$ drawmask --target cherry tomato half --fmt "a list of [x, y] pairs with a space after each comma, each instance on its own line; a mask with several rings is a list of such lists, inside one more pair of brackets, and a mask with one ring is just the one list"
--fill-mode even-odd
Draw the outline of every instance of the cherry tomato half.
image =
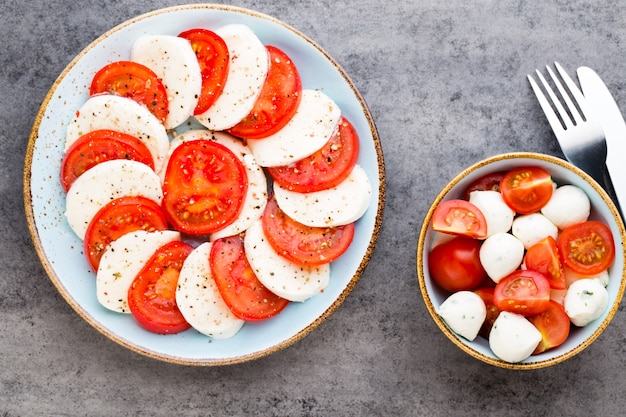
[[500, 187], [503, 199], [508, 206], [519, 214], [529, 214], [540, 210], [551, 198], [553, 191], [553, 183], [549, 172], [542, 168], [533, 166], [514, 169], [506, 173], [500, 182]]
[[247, 260], [242, 237], [239, 235], [220, 239], [213, 242], [209, 261], [216, 285], [223, 299], [235, 316], [248, 321], [257, 321], [266, 319], [277, 315], [288, 305], [289, 301], [272, 293], [259, 281]]
[[455, 199], [442, 202], [436, 207], [432, 217], [432, 227], [435, 231], [474, 238], [482, 239], [487, 236], [487, 222], [482, 212], [478, 207], [466, 200]]
[[550, 286], [546, 277], [542, 274], [538, 272], [529, 270], [517, 270], [502, 279], [496, 284], [494, 291], [494, 305], [501, 311], [508, 311], [526, 316], [530, 316], [540, 314], [548, 308], [550, 299]]
[[344, 180], [352, 171], [357, 161], [359, 153], [359, 139], [356, 131], [350, 122], [342, 116], [339, 122], [337, 130], [325, 145], [317, 152], [290, 165], [268, 168], [267, 171], [274, 181], [283, 187], [295, 192], [305, 193], [318, 191], [334, 187]]
[[549, 282], [551, 288], [559, 290], [566, 288], [565, 273], [558, 251], [557, 245], [555, 240], [552, 236], [548, 236], [529, 248], [525, 256], [525, 264], [527, 269], [537, 271], [545, 275]]
[[151, 332], [161, 334], [174, 334], [186, 330], [191, 327], [184, 318], [176, 303], [176, 290], [180, 271], [187, 256], [193, 251], [193, 247], [181, 241], [174, 241], [158, 249], [138, 274], [129, 288], [128, 297], [128, 303], [130, 311], [141, 326]]
[[440, 244], [434, 247], [429, 254], [428, 264], [430, 273], [435, 283], [445, 290], [452, 292], [463, 290], [472, 290], [476, 288], [487, 278], [487, 274], [482, 266], [479, 255], [480, 247], [482, 242], [478, 240], [465, 237], [456, 237], [451, 240]]
[[612, 233], [608, 226], [601, 222], [597, 221], [588, 221], [575, 224], [564, 229], [558, 238], [557, 245], [562, 260], [565, 266], [577, 273], [583, 275], [594, 275], [604, 271], [612, 264], [615, 258], [615, 246]]
[[500, 183], [506, 172], [496, 172], [487, 174], [473, 181], [466, 189], [464, 195], [464, 200], [469, 200], [470, 194], [474, 191], [495, 191], [500, 192]]
[[94, 75], [90, 88], [90, 95], [105, 94], [113, 94], [125, 97], [130, 98], [146, 106], [155, 117], [163, 124], [169, 112], [169, 102], [166, 91], [161, 79], [149, 68], [139, 63], [131, 61], [117, 61], [107, 65], [102, 68]]
[[570, 331], [570, 319], [562, 305], [550, 299], [549, 307], [544, 312], [527, 318], [537, 329], [542, 334], [542, 339], [533, 353], [535, 355], [556, 347], [562, 344], [568, 338]]

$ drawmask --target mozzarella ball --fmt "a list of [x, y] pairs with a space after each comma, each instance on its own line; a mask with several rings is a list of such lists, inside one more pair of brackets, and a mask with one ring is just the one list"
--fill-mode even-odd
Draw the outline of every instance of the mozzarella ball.
[[556, 189], [553, 193], [551, 198], [547, 204], [541, 209], [541, 213], [553, 222], [561, 230], [571, 225], [586, 221], [589, 217], [591, 205], [589, 198], [581, 188], [571, 185], [564, 185]]
[[512, 227], [512, 233], [523, 243], [525, 248], [527, 249], [550, 235], [556, 240], [558, 235], [558, 228], [545, 216], [539, 213], [533, 213], [517, 217], [513, 222]]
[[494, 323], [489, 336], [489, 345], [494, 354], [499, 358], [507, 362], [514, 363], [520, 362], [529, 357], [542, 339], [542, 335], [531, 322], [521, 315], [505, 311], [501, 311]]
[[515, 213], [504, 201], [500, 193], [492, 190], [486, 190], [484, 191], [474, 191], [470, 193], [469, 201], [481, 210], [487, 222], [487, 236], [499, 233], [509, 232], [515, 215]]
[[599, 281], [604, 287], [608, 286], [609, 282], [609, 274], [607, 269], [595, 275], [582, 275], [577, 273], [566, 267], [564, 268], [566, 283], [567, 288], [574, 282], [583, 279], [595, 279]]
[[581, 279], [571, 284], [565, 297], [564, 304], [565, 310], [573, 324], [580, 327], [585, 326], [602, 315], [608, 304], [609, 295], [605, 287], [597, 279]]
[[470, 341], [475, 339], [486, 317], [486, 307], [480, 296], [473, 292], [469, 291], [460, 291], [452, 294], [442, 303], [438, 310], [438, 313], [452, 331]]
[[516, 270], [522, 262], [524, 257], [524, 245], [518, 238], [508, 233], [497, 233], [488, 237], [483, 243], [479, 252], [481, 264], [490, 278], [496, 283], [501, 279]]

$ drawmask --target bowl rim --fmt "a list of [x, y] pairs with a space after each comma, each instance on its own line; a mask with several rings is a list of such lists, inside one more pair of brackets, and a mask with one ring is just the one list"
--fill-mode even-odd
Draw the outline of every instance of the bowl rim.
[[426, 238], [435, 208], [459, 182], [478, 169], [494, 162], [517, 159], [526, 159], [542, 161], [557, 165], [571, 171], [590, 184], [593, 189], [597, 192], [608, 207], [613, 219], [619, 231], [619, 237], [614, 237], [616, 244], [623, 248], [623, 244], [626, 240], [626, 229], [617, 208], [603, 188], [591, 177], [581, 169], [562, 159], [551, 155], [534, 152], [510, 152], [487, 157], [469, 166], [453, 177], [436, 196], [425, 217], [419, 234], [416, 255], [416, 265], [419, 289], [428, 312], [439, 328], [453, 344], [471, 356], [493, 366], [515, 370], [527, 370], [544, 368], [563, 362], [581, 352], [597, 339], [606, 328], [613, 318], [619, 307], [626, 287], [626, 263], [623, 265], [620, 284], [616, 295], [605, 318], [598, 326], [589, 337], [571, 349], [564, 353], [542, 360], [511, 363], [484, 354], [473, 348], [470, 342], [455, 334], [445, 323], [437, 313], [436, 309], [429, 295], [424, 274], [424, 269], [427, 265], [424, 259], [425, 255], [424, 251], [428, 249]]

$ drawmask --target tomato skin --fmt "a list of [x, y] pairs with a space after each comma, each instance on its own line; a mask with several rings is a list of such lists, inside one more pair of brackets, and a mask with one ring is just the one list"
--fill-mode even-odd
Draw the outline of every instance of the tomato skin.
[[466, 200], [454, 199], [442, 202], [436, 207], [432, 217], [432, 228], [436, 231], [450, 234], [466, 236], [471, 238], [482, 239], [486, 238], [487, 234], [487, 222], [482, 212], [478, 207]]
[[472, 290], [476, 288], [488, 277], [481, 263], [479, 255], [481, 241], [474, 239], [463, 237], [455, 237], [454, 239], [440, 244], [433, 248], [429, 254], [428, 263], [431, 276], [434, 282], [442, 288], [450, 292], [465, 290]]
[[540, 210], [551, 198], [553, 191], [553, 183], [549, 172], [539, 167], [531, 166], [513, 169], [505, 174], [501, 181], [500, 186], [501, 192], [503, 199], [508, 206], [519, 214], [529, 214]]
[[562, 344], [568, 338], [570, 331], [570, 320], [563, 306], [557, 302], [551, 300], [547, 309], [543, 312], [537, 315], [528, 317], [528, 320], [538, 329], [542, 336], [542, 339], [533, 353], [533, 355], [537, 355]]
[[494, 292], [494, 305], [501, 311], [508, 311], [526, 316], [530, 316], [540, 314], [548, 308], [550, 300], [550, 286], [546, 277], [542, 274], [538, 272], [529, 270], [517, 270], [497, 282]]
[[494, 296], [494, 287], [481, 287], [473, 291], [479, 295], [485, 304], [487, 312], [485, 320], [478, 334], [487, 339], [489, 338], [489, 334], [497, 317], [499, 316], [500, 312], [494, 304], [493, 300]]
[[178, 36], [189, 40], [198, 60], [201, 72], [202, 82], [202, 86], [197, 106], [194, 110], [194, 115], [202, 114], [208, 110], [222, 93], [227, 80], [230, 59], [227, 45], [221, 37], [212, 31], [201, 28], [195, 28], [180, 33]]
[[169, 112], [169, 102], [165, 88], [160, 78], [149, 68], [139, 63], [131, 61], [117, 61], [106, 65], [99, 70], [94, 76], [90, 88], [90, 95], [93, 96], [99, 94], [112, 94], [130, 98], [146, 106], [155, 117], [163, 124]]
[[277, 132], [285, 126], [293, 116], [298, 108], [301, 98], [302, 84], [300, 76], [295, 64], [286, 53], [274, 46], [269, 45], [265, 47], [268, 51], [270, 64], [268, 74], [259, 96], [249, 114], [239, 123], [228, 130], [229, 134], [246, 139], [263, 139]]
[[506, 172], [496, 172], [487, 174], [473, 181], [466, 189], [464, 193], [464, 200], [470, 200], [470, 194], [474, 191], [495, 191], [500, 192], [500, 183]]
[[187, 256], [193, 251], [193, 247], [181, 241], [174, 241], [158, 249], [138, 274], [128, 290], [128, 303], [130, 311], [141, 326], [151, 332], [161, 334], [173, 334], [181, 332], [191, 327], [184, 318], [176, 303], [176, 289], [180, 271]]
[[352, 171], [357, 162], [359, 154], [359, 140], [358, 135], [354, 127], [343, 115], [339, 122], [337, 130], [323, 148], [311, 155], [292, 164], [285, 166], [271, 167], [266, 170], [274, 181], [283, 187], [295, 192], [306, 193], [329, 189], [336, 186], [344, 180]]
[[262, 216], [263, 229], [267, 240], [277, 253], [294, 263], [304, 266], [315, 266], [325, 264], [333, 261], [340, 257], [349, 247], [353, 239], [355, 224], [351, 223], [343, 226], [328, 228], [306, 226], [290, 218], [278, 206], [276, 199], [272, 196], [268, 201]]
[[615, 245], [613, 235], [609, 227], [603, 223], [598, 221], [588, 221], [575, 224], [564, 229], [559, 236], [557, 240], [557, 246], [564, 265], [576, 273], [583, 275], [594, 275], [604, 271], [612, 264], [615, 258]]
[[170, 158], [166, 172], [163, 187], [163, 207], [168, 221], [179, 231], [193, 235], [202, 235], [212, 233], [225, 227], [234, 221], [240, 213], [247, 189], [247, 176], [242, 162], [225, 146], [209, 140], [200, 139], [183, 143], [174, 150]]
[[260, 321], [276, 316], [288, 305], [289, 301], [272, 293], [259, 281], [247, 260], [245, 253], [243, 239], [241, 235], [218, 239], [213, 242], [209, 261], [216, 285], [225, 302], [236, 317], [248, 321]]
[[75, 179], [97, 164], [108, 160], [117, 159], [134, 160], [145, 164], [154, 169], [154, 161], [149, 149], [141, 139], [121, 132], [104, 129], [88, 132], [77, 139], [65, 152], [61, 165], [61, 182], [66, 193]]
[[539, 272], [547, 276], [551, 289], [561, 290], [566, 288], [565, 272], [563, 268], [555, 239], [550, 235], [532, 246], [528, 249], [525, 258], [525, 264], [527, 269]]
[[109, 202], [100, 209], [92, 219], [85, 233], [84, 246], [84, 251], [88, 261], [93, 270], [97, 271], [102, 255], [110, 243], [123, 235], [137, 230], [154, 231], [166, 230], [168, 226], [165, 216], [159, 204], [147, 198], [140, 196], [124, 196]]

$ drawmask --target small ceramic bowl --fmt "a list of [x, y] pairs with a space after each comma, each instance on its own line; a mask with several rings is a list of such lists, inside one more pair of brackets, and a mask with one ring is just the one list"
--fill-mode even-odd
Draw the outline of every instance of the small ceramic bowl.
[[[453, 178], [436, 197], [426, 215], [419, 237], [417, 249], [417, 271], [419, 286], [428, 311], [439, 328], [456, 346], [471, 356], [494, 366], [511, 369], [533, 369], [546, 367], [560, 363], [580, 353], [599, 337], [612, 319], [619, 307], [626, 283], [626, 272], [623, 255], [624, 251], [625, 229], [617, 209], [603, 189], [586, 173], [564, 160], [548, 155], [533, 153], [509, 153], [491, 157], [472, 165]], [[521, 362], [511, 363], [499, 359], [490, 349], [488, 340], [479, 335], [472, 342], [454, 333], [437, 313], [437, 309], [449, 295], [432, 281], [428, 268], [428, 257], [434, 235], [431, 224], [433, 213], [436, 207], [442, 202], [450, 199], [461, 198], [464, 190], [470, 183], [484, 175], [523, 166], [540, 166], [552, 174], [552, 178], [558, 185], [571, 184], [579, 187], [589, 196], [591, 203], [590, 219], [599, 220], [608, 225], [614, 236], [617, 257], [609, 270], [609, 283], [607, 288], [609, 295], [608, 306], [599, 318], [582, 328], [572, 326], [569, 337], [562, 345], [537, 355], [533, 355]]]

